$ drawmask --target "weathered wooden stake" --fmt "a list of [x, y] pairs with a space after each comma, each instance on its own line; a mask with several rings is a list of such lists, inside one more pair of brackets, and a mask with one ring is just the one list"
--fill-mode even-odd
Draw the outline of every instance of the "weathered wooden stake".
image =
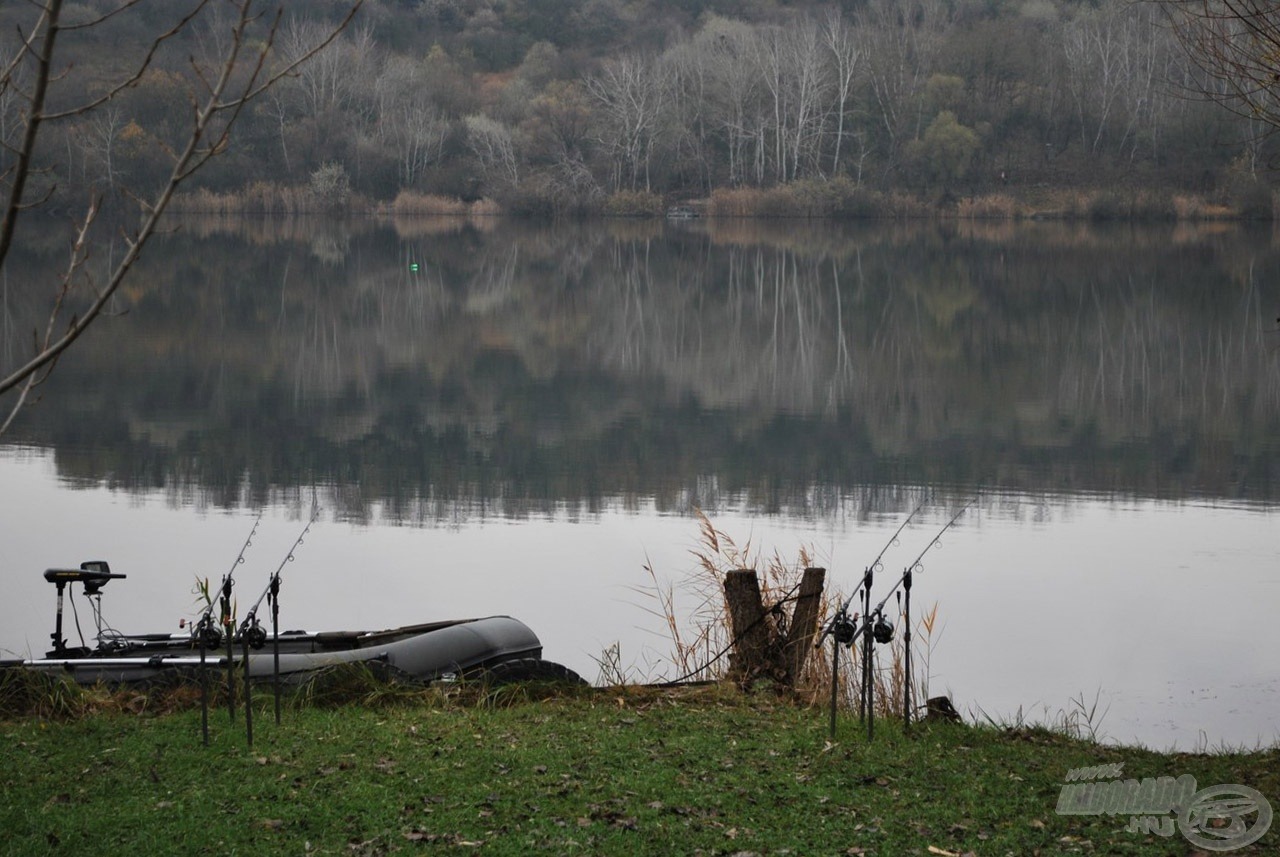
[[734, 648], [731, 658], [730, 672], [737, 680], [747, 682], [757, 675], [767, 675], [793, 688], [802, 671], [816, 632], [825, 572], [823, 568], [805, 568], [790, 623], [787, 639], [779, 639], [767, 619], [756, 570], [740, 569], [729, 572], [725, 579], [725, 591]]
[[730, 672], [740, 680], [748, 681], [755, 675], [771, 673], [770, 630], [766, 621], [757, 574], [754, 569], [738, 569], [727, 573], [725, 581], [726, 604], [730, 615], [732, 639], [734, 643], [730, 664]]
[[792, 686], [799, 680], [806, 660], [813, 646], [813, 638], [817, 632], [821, 598], [825, 577], [825, 568], [809, 567], [804, 571], [791, 620], [786, 648], [786, 661]]

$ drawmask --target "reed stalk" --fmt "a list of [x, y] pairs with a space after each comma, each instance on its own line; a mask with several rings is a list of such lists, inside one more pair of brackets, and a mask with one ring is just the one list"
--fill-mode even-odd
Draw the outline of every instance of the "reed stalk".
[[[770, 635], [783, 638], [789, 610], [775, 611], [771, 608], [785, 602], [795, 593], [805, 569], [814, 565], [815, 550], [803, 545], [791, 561], [775, 550], [769, 552], [748, 541], [740, 544], [697, 511], [698, 540], [691, 552], [694, 563], [680, 584], [663, 583], [650, 561], [644, 567], [650, 583], [639, 591], [652, 602], [646, 609], [661, 620], [670, 643], [669, 659], [680, 681], [721, 681], [727, 679], [732, 638], [729, 613], [723, 590], [726, 573], [743, 568], [757, 569]], [[899, 632], [889, 644], [875, 646], [874, 679], [877, 717], [901, 717], [905, 688], [904, 647], [901, 631], [903, 616], [892, 617]], [[937, 603], [913, 618], [913, 698], [921, 711], [928, 697], [930, 662], [939, 635]], [[827, 705], [832, 695], [831, 645], [828, 641], [811, 653], [793, 689], [798, 698], [811, 705]], [[848, 709], [858, 705], [862, 652], [857, 645], [841, 653], [836, 693], [839, 706]], [[847, 596], [828, 588], [823, 594], [819, 614], [826, 618]], [[694, 603], [686, 618], [677, 607], [677, 591], [690, 595]], [[611, 677], [616, 681], [620, 673], [615, 662]]]

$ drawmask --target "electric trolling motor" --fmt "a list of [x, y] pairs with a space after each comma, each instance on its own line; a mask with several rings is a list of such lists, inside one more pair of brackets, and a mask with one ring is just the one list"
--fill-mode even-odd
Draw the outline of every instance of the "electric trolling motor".
[[109, 580], [127, 578], [126, 574], [112, 573], [106, 561], [85, 561], [76, 569], [49, 569], [44, 572], [45, 580], [55, 584], [57, 591], [55, 631], [50, 635], [54, 648], [45, 655], [49, 658], [82, 657], [88, 656], [91, 652], [87, 646], [69, 647], [63, 635], [63, 617], [65, 589], [68, 584], [78, 582], [82, 584], [86, 596], [99, 599], [99, 603], [95, 610], [100, 632], [100, 607], [101, 589]]

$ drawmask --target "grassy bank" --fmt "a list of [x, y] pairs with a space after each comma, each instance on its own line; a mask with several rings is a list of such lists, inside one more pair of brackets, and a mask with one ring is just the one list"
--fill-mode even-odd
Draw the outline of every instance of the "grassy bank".
[[[1059, 816], [1054, 809], [1068, 769], [1122, 763], [1125, 778], [1193, 775], [1201, 788], [1222, 783], [1248, 784], [1275, 800], [1280, 794], [1280, 753], [1188, 755], [1102, 747], [1039, 730], [1002, 730], [955, 725], [920, 726], [908, 737], [896, 723], [884, 722], [871, 744], [852, 719], [840, 719], [835, 744], [829, 744], [826, 712], [717, 686], [674, 690], [598, 689], [540, 701], [517, 689], [488, 704], [435, 692], [415, 694], [390, 704], [287, 709], [281, 727], [270, 720], [268, 699], [259, 697], [255, 747], [246, 749], [243, 724], [230, 725], [225, 709], [213, 713], [211, 746], [201, 746], [198, 708], [163, 714], [98, 714], [62, 722], [25, 718], [0, 722], [0, 762], [5, 770], [0, 807], [0, 850], [7, 854], [416, 853], [426, 848], [494, 853], [617, 854], [1189, 854], [1195, 851], [1184, 838], [1125, 832], [1127, 816]], [[1238, 854], [1276, 853], [1280, 832], [1274, 831]]]

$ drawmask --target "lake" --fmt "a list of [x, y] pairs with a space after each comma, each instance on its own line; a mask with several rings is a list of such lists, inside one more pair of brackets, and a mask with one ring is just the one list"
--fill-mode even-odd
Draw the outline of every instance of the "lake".
[[[922, 551], [913, 604], [939, 609], [928, 665], [930, 693], [946, 693], [971, 717], [1051, 719], [1097, 701], [1107, 739], [1158, 747], [1247, 746], [1280, 740], [1277, 505], [1280, 497], [1280, 246], [1272, 231], [1232, 226], [949, 223], [845, 224], [755, 221], [619, 221], [560, 224], [429, 218], [399, 221], [186, 220], [149, 247], [112, 311], [63, 360], [35, 403], [0, 440], [0, 500], [6, 597], [0, 604], [0, 655], [47, 649], [55, 602], [42, 570], [102, 558], [130, 577], [107, 588], [103, 615], [122, 632], [170, 630], [195, 611], [195, 580], [220, 581], [258, 521], [237, 577], [237, 602], [248, 605], [283, 564], [282, 623], [311, 629], [370, 628], [499, 612], [519, 616], [539, 633], [548, 656], [594, 679], [610, 646], [635, 680], [676, 677], [652, 582], [671, 587], [681, 622], [698, 612], [699, 511], [737, 543], [792, 560], [803, 548], [843, 596], [884, 549], [875, 601]], [[63, 259], [58, 230], [45, 225], [26, 234], [4, 272], [0, 364], [12, 365], [43, 322], [51, 273]], [[92, 264], [121, 253], [106, 233]], [[931, 550], [932, 537], [970, 500], [972, 504]], [[922, 501], [925, 507], [886, 551], [890, 536]], [[287, 563], [315, 503], [320, 514]], [[93, 625], [79, 598], [81, 628]]]

